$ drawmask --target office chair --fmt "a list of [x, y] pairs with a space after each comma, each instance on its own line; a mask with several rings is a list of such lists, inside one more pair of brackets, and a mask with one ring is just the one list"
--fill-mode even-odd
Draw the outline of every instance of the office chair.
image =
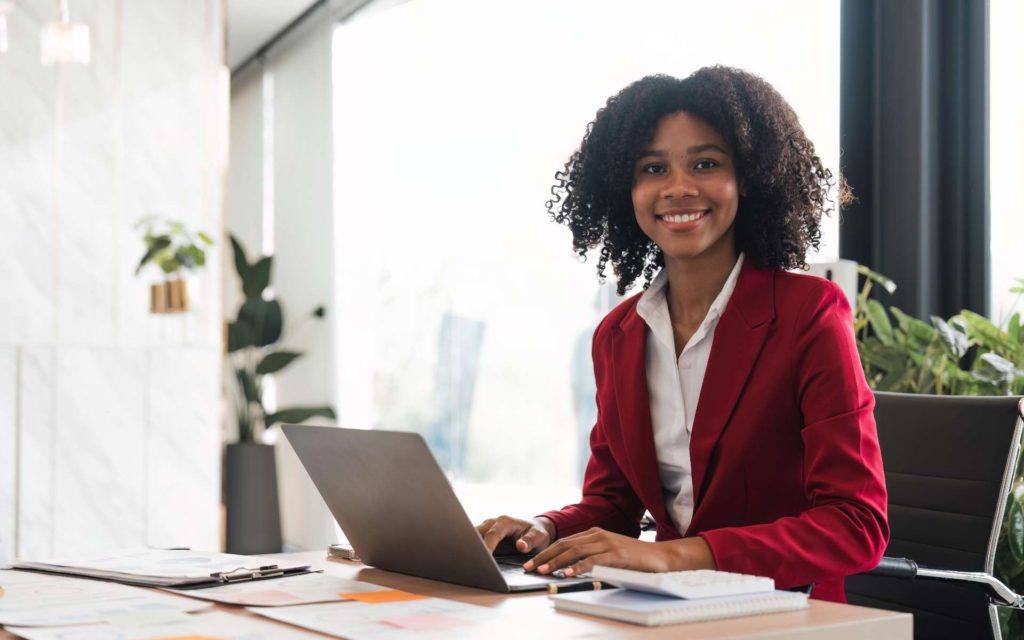
[[994, 560], [1010, 488], [1016, 474], [1024, 416], [1024, 400], [1011, 397], [957, 397], [877, 392], [875, 413], [889, 497], [890, 541], [881, 564], [871, 572], [846, 578], [846, 590], [849, 603], [913, 613], [915, 638], [1001, 638], [998, 607], [1024, 608], [1024, 598], [994, 576]]

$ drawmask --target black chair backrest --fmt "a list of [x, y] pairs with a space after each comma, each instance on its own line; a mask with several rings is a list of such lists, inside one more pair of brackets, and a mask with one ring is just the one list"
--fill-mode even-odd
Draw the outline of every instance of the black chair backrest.
[[[923, 567], [952, 570], [990, 572], [1001, 521], [1000, 508], [1006, 470], [1014, 465], [1018, 397], [957, 397], [877, 392], [875, 413], [889, 497], [888, 514], [891, 536], [885, 556], [911, 558]], [[846, 589], [850, 603], [911, 612], [915, 615], [915, 638], [960, 638], [991, 637], [987, 597], [978, 589], [953, 583], [860, 575], [847, 578]]]

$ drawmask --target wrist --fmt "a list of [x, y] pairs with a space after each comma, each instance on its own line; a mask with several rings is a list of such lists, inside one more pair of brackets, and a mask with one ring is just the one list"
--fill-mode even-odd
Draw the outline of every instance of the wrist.
[[557, 536], [557, 529], [553, 521], [545, 516], [538, 516], [533, 519], [534, 526], [547, 534], [547, 544], [549, 545], [555, 541]]
[[717, 570], [717, 565], [710, 547], [702, 536], [693, 536], [676, 540], [663, 542], [654, 544], [663, 546], [663, 556], [667, 571], [675, 571], [705, 569]]

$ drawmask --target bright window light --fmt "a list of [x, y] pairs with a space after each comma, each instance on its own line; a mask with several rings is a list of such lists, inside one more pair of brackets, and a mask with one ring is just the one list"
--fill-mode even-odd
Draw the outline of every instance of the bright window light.
[[1024, 160], [1019, 152], [1024, 146], [1024, 122], [1020, 117], [1020, 107], [1024, 102], [1024, 87], [1019, 80], [1019, 66], [1024, 57], [1024, 39], [1020, 38], [1020, 29], [1024, 22], [1024, 4], [1018, 0], [990, 0], [990, 147], [991, 267], [990, 318], [1004, 327], [1014, 309], [1022, 311], [1021, 296], [1009, 292], [1016, 278], [1024, 278], [1024, 214], [1017, 188], [1024, 170]]
[[[836, 174], [839, 154], [839, 1], [725, 2], [538, 0], [498, 3], [469, 0], [419, 0], [342, 24], [335, 33], [335, 120], [339, 414], [341, 425], [422, 432], [457, 486], [501, 486], [537, 508], [562, 506], [561, 496], [577, 494], [595, 414], [590, 339], [597, 322], [619, 300], [597, 282], [594, 259], [582, 264], [573, 256], [569, 231], [551, 221], [544, 207], [553, 179], [606, 99], [633, 80], [658, 71], [682, 77], [709, 63], [739, 66], [764, 76], [792, 103], [826, 165]], [[838, 223], [833, 218], [824, 231], [823, 260], [838, 256]]]

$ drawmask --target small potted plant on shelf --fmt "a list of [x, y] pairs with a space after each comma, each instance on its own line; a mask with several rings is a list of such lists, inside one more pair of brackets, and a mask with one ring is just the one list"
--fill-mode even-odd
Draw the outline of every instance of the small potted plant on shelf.
[[136, 269], [137, 276], [147, 264], [152, 264], [159, 268], [164, 277], [163, 281], [151, 285], [151, 313], [180, 313], [188, 310], [188, 299], [186, 282], [182, 277], [182, 271], [199, 271], [206, 264], [206, 249], [214, 244], [212, 238], [202, 231], [190, 232], [182, 222], [165, 220], [153, 215], [142, 219], [136, 225], [136, 229], [143, 229], [143, 239], [146, 249]]
[[[268, 408], [264, 399], [265, 377], [278, 373], [304, 354], [279, 347], [284, 328], [282, 305], [268, 293], [273, 256], [264, 256], [250, 264], [239, 241], [231, 236], [235, 267], [241, 281], [244, 298], [235, 320], [227, 324], [227, 348], [230, 365], [235, 383], [235, 412], [238, 430], [238, 442], [227, 445], [225, 461], [226, 548], [230, 553], [251, 554], [279, 552], [282, 545], [274, 453], [274, 447], [261, 441], [266, 430], [279, 423], [299, 423], [314, 417], [336, 418], [331, 406]], [[326, 312], [321, 305], [308, 314], [311, 319], [322, 319]]]

